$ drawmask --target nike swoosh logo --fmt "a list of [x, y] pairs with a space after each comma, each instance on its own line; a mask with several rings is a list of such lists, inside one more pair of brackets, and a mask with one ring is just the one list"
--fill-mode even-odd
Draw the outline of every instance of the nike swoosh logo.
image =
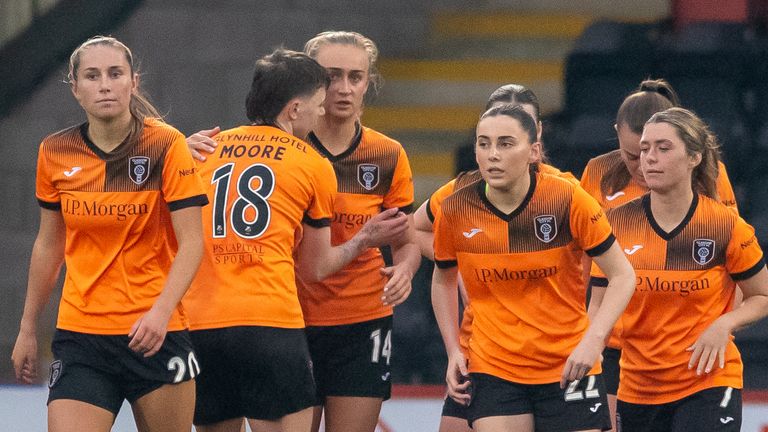
[[64, 171], [64, 175], [67, 177], [71, 177], [72, 176], [78, 172], [82, 170], [82, 168], [78, 166], [74, 167], [68, 171]]
[[621, 196], [625, 195], [626, 194], [622, 191], [619, 191], [612, 195], [606, 195], [606, 197], [605, 197], [607, 201], [612, 201], [616, 199]]
[[463, 234], [467, 239], [471, 238], [482, 231], [482, 229], [474, 228], [468, 232], [463, 232]]
[[641, 245], [634, 245], [632, 249], [624, 249], [624, 252], [628, 255], [632, 255], [638, 251], [639, 250], [643, 248], [643, 246]]
[[726, 424], [734, 420], [735, 419], [729, 416], [724, 419], [722, 418], [720, 418], [721, 423]]
[[597, 411], [602, 404], [603, 403], [597, 403], [594, 407], [590, 407], [590, 411], [594, 413], [595, 412]]

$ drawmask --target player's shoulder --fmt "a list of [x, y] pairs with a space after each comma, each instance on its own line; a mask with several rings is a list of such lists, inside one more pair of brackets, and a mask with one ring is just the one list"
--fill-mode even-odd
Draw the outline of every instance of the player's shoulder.
[[142, 133], [143, 137], [154, 137], [152, 138], [160, 137], [164, 138], [156, 141], [165, 144], [167, 144], [180, 138], [184, 139], [184, 135], [177, 129], [173, 126], [160, 119], [151, 117], [144, 118], [143, 127], [143, 131]]
[[81, 129], [86, 125], [81, 124], [79, 125], [74, 125], [55, 132], [48, 135], [42, 140], [42, 146], [47, 149], [55, 150], [68, 145], [73, 141], [78, 141], [82, 140], [82, 134]]
[[466, 186], [474, 183], [482, 179], [482, 177], [479, 170], [472, 170], [470, 171], [464, 171], [458, 174], [454, 181], [454, 191], [458, 190]]
[[588, 161], [584, 171], [586, 176], [593, 176], [599, 178], [612, 167], [619, 163], [623, 163], [621, 156], [621, 150], [617, 149], [592, 158]]
[[377, 150], [387, 152], [398, 152], [403, 151], [403, 147], [400, 142], [380, 132], [365, 126], [361, 126], [361, 142], [365, 144], [365, 146], [371, 146], [376, 148]]

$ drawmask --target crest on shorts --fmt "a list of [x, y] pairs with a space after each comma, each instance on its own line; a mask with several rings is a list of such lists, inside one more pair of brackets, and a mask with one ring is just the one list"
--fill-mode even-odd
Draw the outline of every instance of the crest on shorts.
[[144, 183], [147, 179], [149, 175], [150, 163], [149, 157], [141, 156], [135, 156], [130, 158], [129, 159], [129, 177], [135, 184], [140, 185]]
[[545, 243], [551, 242], [557, 235], [557, 222], [554, 215], [541, 215], [534, 218], [535, 234], [538, 239]]
[[50, 368], [50, 375], [49, 380], [48, 387], [51, 388], [56, 384], [62, 373], [63, 369], [63, 364], [61, 360], [56, 360], [51, 363]]
[[357, 178], [359, 183], [367, 190], [373, 190], [379, 183], [379, 166], [375, 164], [364, 163], [366, 164], [359, 164], [358, 167]]
[[715, 252], [715, 241], [711, 239], [695, 239], [693, 243], [692, 255], [695, 262], [700, 265], [704, 265], [710, 262], [714, 258]]

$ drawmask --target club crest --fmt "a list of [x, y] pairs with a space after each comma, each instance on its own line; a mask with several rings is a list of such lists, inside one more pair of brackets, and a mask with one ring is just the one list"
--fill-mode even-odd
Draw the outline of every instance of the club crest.
[[143, 156], [137, 156], [129, 158], [129, 177], [135, 184], [140, 185], [144, 183], [147, 179], [149, 175], [150, 165], [150, 158]]
[[693, 246], [692, 255], [695, 262], [700, 265], [704, 265], [710, 262], [714, 258], [715, 252], [715, 241], [711, 239], [697, 239], [693, 241]]
[[56, 384], [62, 373], [63, 369], [63, 365], [61, 360], [56, 360], [51, 363], [50, 368], [50, 375], [49, 380], [48, 387], [51, 388]]
[[542, 215], [534, 218], [535, 234], [538, 239], [545, 243], [551, 242], [557, 235], [557, 222], [554, 215]]
[[357, 178], [359, 183], [367, 190], [373, 190], [379, 183], [379, 166], [374, 164], [367, 164], [359, 164], [358, 169]]

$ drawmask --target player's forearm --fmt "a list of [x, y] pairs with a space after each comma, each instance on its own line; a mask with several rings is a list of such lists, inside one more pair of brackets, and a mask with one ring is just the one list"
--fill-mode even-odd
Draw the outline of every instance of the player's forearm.
[[179, 244], [178, 251], [171, 266], [166, 282], [162, 291], [155, 302], [154, 307], [159, 308], [170, 316], [176, 308], [189, 287], [196, 274], [202, 258], [203, 252], [203, 242], [201, 237], [199, 240], [190, 239], [183, 244]]
[[39, 317], [49, 300], [58, 278], [64, 257], [64, 251], [63, 238], [61, 243], [55, 242], [48, 242], [38, 237], [33, 247], [30, 263], [27, 290], [23, 313], [20, 325], [20, 332], [36, 333]]
[[394, 265], [403, 266], [409, 271], [411, 275], [414, 275], [418, 269], [421, 263], [421, 255], [418, 244], [412, 243], [407, 243], [402, 245], [392, 248], [393, 260]]
[[629, 271], [622, 272], [613, 276], [609, 280], [608, 287], [604, 289], [605, 293], [598, 308], [594, 313], [592, 322], [587, 333], [600, 337], [604, 340], [609, 336], [616, 322], [622, 314], [630, 300], [634, 292], [635, 286], [635, 276], [630, 267]]
[[433, 279], [431, 289], [431, 297], [433, 309], [441, 334], [448, 355], [460, 349], [459, 340], [458, 313], [458, 298], [456, 280], [455, 276], [451, 279], [451, 273], [455, 273], [457, 269], [440, 269], [436, 267], [433, 274]]

